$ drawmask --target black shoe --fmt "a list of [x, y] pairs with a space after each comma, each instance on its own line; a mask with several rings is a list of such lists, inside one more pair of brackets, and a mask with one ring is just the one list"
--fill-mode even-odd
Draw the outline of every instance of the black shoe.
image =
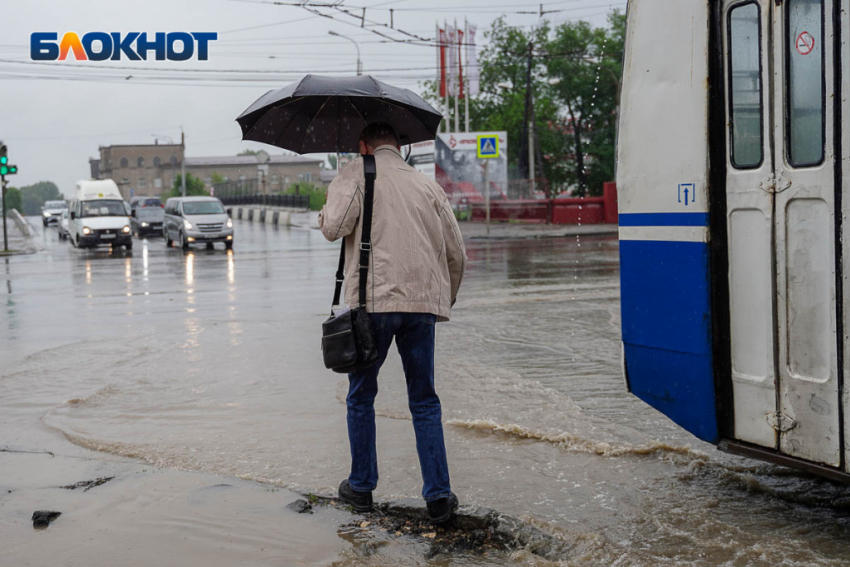
[[373, 507], [373, 501], [372, 492], [359, 492], [354, 490], [350, 487], [349, 480], [347, 479], [342, 481], [339, 487], [339, 499], [353, 506], [356, 513], [363, 513], [371, 511]]
[[454, 493], [450, 493], [450, 496], [426, 503], [431, 522], [435, 524], [444, 523], [450, 519], [454, 511], [458, 508], [459, 502], [457, 497]]

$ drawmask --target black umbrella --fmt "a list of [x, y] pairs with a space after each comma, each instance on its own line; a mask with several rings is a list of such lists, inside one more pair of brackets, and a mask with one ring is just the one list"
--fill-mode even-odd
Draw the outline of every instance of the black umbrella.
[[263, 142], [302, 154], [322, 152], [357, 152], [360, 133], [367, 124], [381, 122], [391, 124], [398, 133], [402, 145], [434, 139], [443, 115], [412, 91], [388, 85], [369, 76], [337, 78], [308, 75], [301, 80], [278, 90], [268, 92], [255, 102], [236, 119], [243, 131], [243, 140]]

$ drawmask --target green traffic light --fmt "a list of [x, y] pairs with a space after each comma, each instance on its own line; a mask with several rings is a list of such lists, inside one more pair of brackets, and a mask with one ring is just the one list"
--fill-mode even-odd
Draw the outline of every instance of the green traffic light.
[[0, 165], [6, 165], [8, 162], [8, 157], [4, 155], [5, 156], [0, 156]]
[[9, 173], [9, 169], [8, 167], [4, 165], [0, 165], [0, 175], [6, 175]]
[[9, 169], [9, 173], [12, 174], [16, 174], [18, 169], [17, 166], [10, 166]]

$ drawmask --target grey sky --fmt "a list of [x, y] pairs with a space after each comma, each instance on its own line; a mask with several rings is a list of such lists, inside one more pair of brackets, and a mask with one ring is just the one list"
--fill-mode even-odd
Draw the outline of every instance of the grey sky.
[[[355, 48], [349, 41], [328, 35], [328, 29], [349, 36], [360, 44], [364, 73], [418, 92], [419, 83], [436, 75], [436, 49], [428, 46], [391, 43], [363, 28], [345, 23], [354, 20], [337, 12], [334, 19], [317, 16], [297, 7], [275, 5], [257, 0], [15, 0], [5, 3], [0, 25], [0, 88], [3, 112], [0, 116], [0, 137], [9, 147], [10, 161], [20, 167], [21, 173], [10, 181], [13, 187], [51, 179], [69, 196], [76, 181], [89, 176], [88, 158], [98, 156], [98, 145], [153, 143], [155, 133], [179, 141], [181, 125], [186, 132], [187, 156], [233, 155], [246, 148], [261, 148], [261, 144], [243, 143], [235, 117], [268, 89], [279, 88], [307, 73], [343, 76], [355, 74]], [[57, 32], [61, 38], [65, 31], [90, 32], [216, 31], [220, 38], [210, 44], [210, 61], [162, 62], [153, 61], [77, 62], [70, 55], [64, 62], [36, 65], [30, 60], [29, 44], [31, 32]], [[389, 24], [389, 8], [393, 8], [395, 28], [433, 39], [436, 21], [457, 20], [462, 27], [464, 15], [482, 31], [503, 13], [511, 24], [529, 26], [539, 23], [539, 16], [514, 13], [539, 10], [540, 2], [517, 0], [344, 0], [358, 15], [365, 5], [367, 19]], [[543, 3], [544, 10], [564, 10], [545, 16], [554, 23], [581, 18], [601, 27], [611, 7], [624, 9], [625, 0], [555, 0]], [[405, 36], [387, 29], [374, 28], [401, 39]], [[282, 153], [280, 149], [265, 147], [272, 153]], [[486, 42], [479, 33], [479, 45]]]

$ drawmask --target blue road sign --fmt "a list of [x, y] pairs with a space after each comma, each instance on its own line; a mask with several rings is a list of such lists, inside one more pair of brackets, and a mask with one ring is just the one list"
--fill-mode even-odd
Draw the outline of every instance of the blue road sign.
[[499, 140], [497, 135], [485, 135], [487, 134], [477, 136], [477, 154], [478, 158], [499, 158]]

